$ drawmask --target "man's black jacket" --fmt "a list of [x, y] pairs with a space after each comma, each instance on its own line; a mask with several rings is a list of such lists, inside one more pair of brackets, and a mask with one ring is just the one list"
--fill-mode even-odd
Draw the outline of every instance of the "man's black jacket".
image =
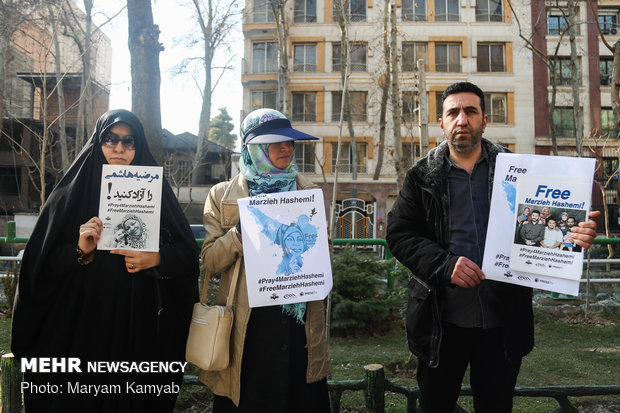
[[[407, 333], [409, 346], [412, 352], [431, 366], [437, 366], [440, 360], [438, 352], [442, 337], [441, 320], [441, 309], [442, 292], [444, 288], [460, 288], [450, 284], [450, 276], [459, 257], [449, 252], [449, 200], [448, 179], [444, 163], [448, 148], [448, 143], [444, 142], [410, 168], [405, 179], [403, 186], [392, 209], [389, 213], [386, 240], [393, 255], [414, 273], [409, 285], [409, 299], [407, 315]], [[500, 314], [504, 337], [505, 351], [508, 357], [521, 357], [532, 351], [534, 340], [532, 304], [532, 292], [530, 288], [485, 279], [482, 283], [491, 283], [489, 290], [503, 303]], [[483, 138], [482, 143], [487, 152], [489, 161], [489, 200], [491, 193], [497, 153], [510, 151]], [[452, 207], [458, 208], [458, 203]]]

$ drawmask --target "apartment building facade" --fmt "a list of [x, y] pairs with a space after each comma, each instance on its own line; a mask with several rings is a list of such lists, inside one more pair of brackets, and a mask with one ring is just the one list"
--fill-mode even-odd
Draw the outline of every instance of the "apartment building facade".
[[[61, 174], [60, 159], [60, 146], [58, 142], [59, 114], [64, 113], [65, 129], [71, 144], [76, 134], [78, 119], [78, 102], [83, 97], [82, 82], [82, 52], [67, 30], [58, 36], [60, 55], [60, 77], [57, 76], [53, 28], [43, 8], [40, 12], [34, 11], [24, 19], [11, 37], [9, 43], [7, 68], [4, 81], [4, 110], [0, 117], [0, 194], [0, 215], [10, 216], [16, 212], [37, 212], [41, 205], [39, 169], [41, 162], [41, 151], [45, 151], [45, 171], [46, 193], [50, 192]], [[100, 30], [92, 35], [90, 51], [91, 76], [86, 83], [92, 97], [92, 114], [94, 121], [108, 109], [111, 77], [112, 50], [109, 38]], [[61, 82], [64, 94], [64, 110], [60, 110], [58, 91]], [[85, 15], [74, 4], [73, 9], [80, 21], [84, 21]]]
[[[325, 189], [326, 196], [331, 199], [335, 174], [338, 167], [338, 183], [336, 193], [338, 225], [334, 237], [359, 238], [385, 237], [386, 216], [397, 193], [391, 113], [386, 118], [386, 138], [383, 146], [379, 144], [381, 84], [385, 79], [385, 63], [383, 39], [384, 3], [373, 0], [350, 0], [343, 5], [347, 15], [351, 74], [347, 80], [351, 94], [351, 110], [359, 164], [352, 166], [349, 133], [345, 121], [342, 132], [341, 162], [337, 166], [335, 159], [340, 123], [340, 106], [343, 86], [340, 71], [341, 32], [332, 0], [294, 0], [285, 4], [289, 35], [287, 43], [291, 109], [288, 114], [295, 127], [321, 138], [317, 143], [296, 145], [296, 158], [302, 172]], [[418, 59], [425, 61], [425, 93], [428, 110], [428, 135], [431, 148], [443, 140], [438, 122], [441, 92], [454, 81], [470, 81], [480, 86], [486, 93], [486, 112], [490, 120], [484, 136], [519, 153], [549, 153], [549, 127], [544, 126], [545, 111], [541, 107], [541, 95], [548, 96], [549, 73], [541, 68], [525, 40], [540, 32], [540, 16], [553, 16], [554, 9], [543, 2], [512, 2], [497, 0], [398, 0], [393, 5], [396, 19], [401, 131], [404, 156], [411, 159], [411, 164], [419, 158], [418, 95], [419, 74], [415, 67]], [[247, 3], [243, 28], [245, 39], [242, 76], [244, 115], [259, 107], [278, 108], [278, 35], [268, 0], [255, 0]], [[591, 127], [606, 112], [595, 113], [589, 108], [597, 103], [593, 100], [584, 105], [585, 128]], [[379, 157], [379, 151], [383, 151], [383, 163], [378, 178], [373, 180]], [[588, 25], [586, 3], [582, 3], [583, 25]], [[598, 60], [598, 49], [595, 57], [583, 57], [581, 61]], [[564, 152], [568, 154], [570, 143], [566, 137]], [[547, 30], [542, 36], [543, 44], [550, 35]], [[355, 166], [358, 173], [354, 181], [351, 172]]]

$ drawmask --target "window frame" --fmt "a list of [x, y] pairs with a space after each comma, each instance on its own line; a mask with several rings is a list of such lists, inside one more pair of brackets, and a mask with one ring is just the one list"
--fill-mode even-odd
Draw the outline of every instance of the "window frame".
[[[484, 73], [506, 73], [506, 61], [505, 44], [503, 43], [485, 42], [483, 43], [477, 43], [477, 57], [476, 68], [477, 72]], [[501, 69], [499, 70], [493, 66], [497, 64], [497, 62], [494, 62], [493, 55], [493, 48], [497, 48], [498, 46], [501, 50]], [[487, 70], [481, 70], [481, 65], [484, 62], [480, 59], [482, 55], [486, 55], [486, 62], [488, 66], [487, 68], [482, 68]], [[486, 53], [481, 53], [481, 48], [486, 48]]]
[[[423, 48], [424, 52], [425, 70], [428, 71], [428, 43], [422, 42], [403, 42], [401, 48], [401, 70], [404, 72], [410, 72], [417, 71], [417, 60], [419, 60], [418, 51], [419, 48]], [[413, 54], [413, 61], [410, 63], [410, 59], [406, 59], [406, 56]], [[411, 47], [412, 51], [410, 52], [404, 49]]]
[[[294, 22], [299, 23], [308, 23], [317, 22], [317, 0], [294, 0]], [[309, 13], [309, 2], [313, 7], [313, 14]], [[312, 7], [310, 7], [311, 11], [312, 13]], [[304, 7], [297, 7], [302, 6]]]
[[[316, 122], [317, 112], [317, 92], [300, 91], [298, 92], [293, 92], [292, 94], [291, 107], [292, 111], [291, 120], [299, 122]], [[296, 100], [299, 105], [299, 99], [302, 98], [303, 111], [301, 113], [295, 111], [296, 105]], [[309, 107], [313, 109], [313, 111], [308, 111]], [[313, 100], [313, 102], [309, 102], [309, 100]]]
[[419, 113], [417, 109], [419, 106], [419, 102], [418, 93], [414, 91], [402, 91], [401, 98], [401, 118], [403, 122], [412, 123], [418, 125]]
[[[346, 17], [348, 22], [367, 22], [367, 0], [347, 0], [346, 5], [347, 9], [345, 11]], [[338, 21], [339, 5], [341, 0], [334, 0], [332, 10], [332, 17], [334, 21]], [[364, 4], [359, 4], [360, 13], [352, 13], [352, 7], [353, 1]]]
[[[368, 91], [349, 91], [349, 95], [351, 110], [351, 117], [353, 122], [367, 122], [368, 118]], [[343, 95], [342, 91], [331, 91], [332, 101], [332, 121], [336, 123], [339, 119], [340, 113], [340, 108], [342, 101]], [[354, 103], [358, 101], [355, 97], [363, 97], [363, 105]], [[363, 112], [358, 112], [353, 110], [363, 108]], [[336, 97], [338, 97], [338, 102], [336, 105]]]
[[[295, 161], [297, 166], [300, 173], [316, 173], [316, 143], [306, 143], [302, 141], [296, 141], [294, 147], [295, 145]], [[311, 150], [310, 154], [306, 153]], [[309, 157], [312, 159], [307, 159]]]
[[[448, 42], [444, 43], [435, 43], [435, 71], [445, 73], [460, 73], [462, 70], [461, 58], [462, 54], [462, 47], [461, 43], [451, 43]], [[438, 61], [439, 56], [438, 49], [446, 46], [446, 62], [445, 64], [446, 70], [440, 70], [440, 65]], [[451, 62], [450, 55], [450, 49], [454, 47], [458, 48], [458, 70], [452, 70], [454, 63]], [[442, 63], [441, 66], [445, 66]]]
[[[570, 57], [562, 56], [558, 56], [558, 57], [550, 59], [555, 61], [555, 71], [559, 74], [556, 78], [556, 86], [570, 86], [572, 78], [573, 78], [572, 74]], [[549, 84], [553, 86], [552, 77], [553, 73], [549, 69]], [[580, 66], [580, 60], [576, 63]], [[579, 84], [581, 84], [581, 79], [579, 79]]]
[[[460, 21], [460, 7], [459, 0], [434, 0], [435, 12], [435, 22], [456, 22]], [[437, 11], [441, 9], [437, 6], [442, 2], [445, 8], [445, 14]], [[454, 12], [455, 9], [457, 13], [450, 13], [450, 11]], [[441, 17], [445, 15], [445, 19]], [[455, 16], [456, 14], [456, 18], [450, 18]]]
[[[266, 23], [275, 22], [275, 17], [272, 9], [269, 3], [269, 0], [253, 0], [252, 19], [252, 23]], [[262, 16], [262, 18], [257, 18], [257, 16]]]
[[[476, 0], [475, 13], [477, 22], [504, 22], [503, 9], [503, 0]], [[492, 7], [492, 2], [498, 3], [494, 12], [492, 14], [490, 11]], [[486, 3], [486, 9], [479, 8], [479, 5], [483, 5], [481, 4]], [[499, 9], [499, 13], [497, 13], [498, 7]], [[486, 11], [486, 13], [483, 12]]]
[[[368, 52], [368, 46], [366, 42], [351, 42], [349, 50], [350, 60], [350, 68], [351, 72], [367, 72]], [[332, 72], [341, 72], [341, 66], [340, 59], [341, 57], [341, 48], [342, 46], [340, 42], [332, 42]], [[354, 62], [355, 58], [359, 58], [364, 62]]]
[[[275, 111], [277, 104], [277, 90], [251, 90], [250, 103], [251, 109], [252, 111], [258, 109], [265, 108], [274, 109]], [[265, 94], [273, 94], [273, 105], [266, 103]], [[254, 95], [259, 93], [261, 94], [260, 98], [261, 102], [260, 106], [254, 105], [255, 97]]]
[[[252, 73], [256, 74], [267, 73], [277, 73], [278, 69], [277, 57], [278, 53], [278, 42], [266, 41], [256, 41], [252, 43]], [[258, 45], [264, 45], [263, 54], [261, 68], [257, 68], [256, 51], [257, 53], [256, 46]], [[273, 50], [275, 52], [275, 56], [269, 56], [270, 50]], [[270, 44], [274, 48], [270, 49]], [[258, 69], [264, 69], [262, 70], [256, 70]]]
[[[573, 107], [555, 107], [554, 112], [554, 117], [552, 120], [555, 126], [556, 132], [556, 137], [574, 137], [576, 132], [576, 128], [574, 123], [573, 112]], [[571, 121], [572, 126], [568, 126], [556, 121], [563, 122]]]
[[[615, 140], [618, 136], [618, 131], [613, 110], [611, 107], [601, 107], [601, 134], [606, 135]], [[607, 125], [613, 125], [610, 127]]]
[[401, 22], [423, 22], [427, 21], [426, 0], [403, 0], [401, 7]]
[[611, 82], [613, 70], [613, 56], [599, 56], [599, 66], [601, 82], [599, 83], [603, 86], [607, 86], [611, 85]]
[[[485, 93], [485, 106], [486, 114], [488, 118], [488, 123], [499, 124], [507, 124], [508, 120], [507, 97], [507, 93]], [[493, 110], [495, 109], [494, 102], [499, 100], [503, 101], [502, 102], [503, 109], [503, 113], [498, 120]]]
[[[293, 46], [293, 72], [317, 72], [317, 43], [294, 43]], [[308, 56], [312, 56], [314, 63], [308, 63]], [[303, 50], [303, 56], [298, 55], [298, 50]], [[298, 64], [300, 57], [304, 61]]]
[[[336, 165], [336, 157], [338, 146], [338, 142], [333, 142], [331, 145], [331, 174], [335, 173], [338, 166], [338, 173], [352, 173], [352, 159], [351, 142], [341, 142], [340, 164]], [[363, 141], [356, 140], [357, 158], [357, 173], [367, 173], [368, 143]]]

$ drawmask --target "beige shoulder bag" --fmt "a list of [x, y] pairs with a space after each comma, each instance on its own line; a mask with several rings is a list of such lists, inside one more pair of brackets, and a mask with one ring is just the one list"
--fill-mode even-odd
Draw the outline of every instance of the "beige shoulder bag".
[[241, 257], [236, 261], [229, 290], [226, 306], [216, 305], [212, 306], [206, 305], [206, 296], [210, 280], [210, 274], [206, 274], [200, 302], [194, 304], [192, 318], [186, 348], [186, 360], [207, 371], [217, 371], [225, 369], [229, 365], [230, 345], [230, 339], [233, 321], [232, 305], [240, 269]]

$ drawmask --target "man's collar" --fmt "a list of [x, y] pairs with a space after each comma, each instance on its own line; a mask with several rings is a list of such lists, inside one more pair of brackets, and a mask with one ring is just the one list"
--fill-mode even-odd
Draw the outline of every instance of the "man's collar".
[[[449, 171], [452, 167], [459, 167], [451, 161], [450, 156], [450, 150], [448, 145], [448, 150], [445, 152], [444, 157], [445, 160], [444, 165], [444, 169], [445, 171]], [[488, 152], [485, 146], [481, 143], [481, 154], [480, 158], [476, 161], [475, 165], [477, 165], [483, 161], [489, 162], [489, 159]]]

